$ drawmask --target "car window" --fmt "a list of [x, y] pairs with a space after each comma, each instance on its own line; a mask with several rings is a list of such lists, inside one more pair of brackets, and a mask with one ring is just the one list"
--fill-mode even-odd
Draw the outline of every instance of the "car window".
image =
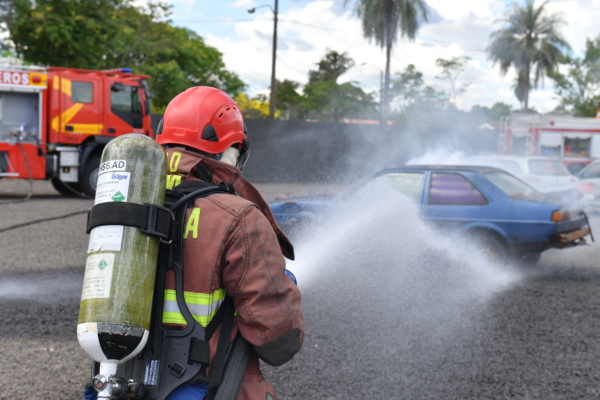
[[584, 179], [595, 179], [600, 178], [600, 163], [593, 165], [585, 171], [583, 173], [581, 176]]
[[376, 184], [383, 183], [390, 186], [416, 201], [420, 201], [420, 195], [424, 177], [424, 173], [420, 172], [398, 172], [396, 173], [387, 173], [376, 177], [372, 182]]
[[556, 160], [529, 160], [528, 163], [531, 174], [535, 175], [550, 176], [566, 176], [571, 175], [567, 168], [560, 161]]
[[482, 174], [496, 186], [509, 196], [513, 198], [526, 197], [538, 193], [536, 190], [524, 182], [513, 176], [503, 171], [489, 171]]
[[462, 175], [455, 173], [433, 173], [431, 179], [429, 191], [429, 203], [434, 204], [476, 205], [482, 205], [487, 204], [487, 199]]
[[492, 162], [493, 166], [503, 169], [512, 174], [518, 175], [522, 174], [521, 168], [517, 162], [511, 161], [494, 159]]

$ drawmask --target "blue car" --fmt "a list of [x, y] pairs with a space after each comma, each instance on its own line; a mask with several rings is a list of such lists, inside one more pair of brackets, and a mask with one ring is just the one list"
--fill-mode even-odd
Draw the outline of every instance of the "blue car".
[[415, 165], [379, 171], [338, 196], [330, 198], [316, 197], [285, 199], [269, 204], [277, 221], [285, 231], [294, 234], [294, 228], [319, 219], [321, 215], [338, 202], [342, 202], [360, 188], [368, 188], [373, 183], [389, 185], [412, 199], [418, 204], [422, 218], [441, 228], [457, 230], [470, 235], [491, 258], [498, 261], [510, 256], [529, 264], [534, 264], [539, 260], [541, 252], [549, 248], [565, 248], [585, 244], [585, 237], [591, 234], [587, 219], [581, 205], [581, 194], [575, 191], [541, 193], [502, 169], [479, 166], [435, 166]]

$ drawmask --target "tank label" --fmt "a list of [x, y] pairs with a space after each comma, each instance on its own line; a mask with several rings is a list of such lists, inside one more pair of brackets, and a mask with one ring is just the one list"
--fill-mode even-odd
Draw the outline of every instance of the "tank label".
[[114, 261], [115, 254], [110, 253], [89, 255], [87, 258], [81, 300], [96, 298], [109, 298], [111, 286]]
[[100, 251], [120, 251], [121, 249], [122, 239], [124, 227], [120, 225], [107, 225], [94, 228], [90, 234], [88, 249], [88, 253]]
[[[109, 161], [101, 164], [101, 166], [106, 165], [105, 169], [100, 171], [97, 183], [96, 195], [94, 204], [98, 204], [108, 202], [126, 202], [127, 200], [131, 174], [130, 172], [119, 172], [119, 169], [125, 168], [125, 160], [118, 160], [116, 161]], [[108, 225], [95, 228], [91, 231], [88, 249], [88, 253], [99, 251], [120, 251], [121, 247], [124, 227], [120, 225]]]
[[158, 376], [159, 370], [160, 360], [156, 359], [148, 359], [147, 361], [145, 374], [144, 381], [144, 385], [149, 386], [157, 386]]
[[98, 177], [95, 201], [94, 204], [98, 204], [111, 201], [124, 202], [127, 200], [131, 172], [102, 172]]
[[101, 174], [105, 172], [124, 171], [126, 166], [126, 161], [124, 160], [112, 160], [100, 164], [99, 169], [99, 174]]

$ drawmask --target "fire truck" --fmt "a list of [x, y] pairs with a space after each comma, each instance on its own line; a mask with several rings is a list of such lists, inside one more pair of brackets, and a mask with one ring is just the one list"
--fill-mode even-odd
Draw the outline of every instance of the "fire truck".
[[146, 83], [149, 76], [133, 74], [129, 68], [99, 71], [55, 67], [43, 68], [6, 65], [0, 67], [0, 178], [23, 179], [50, 179], [53, 185], [60, 193], [67, 194], [83, 193], [88, 196], [94, 196], [101, 154], [105, 145], [113, 138], [128, 133], [138, 133], [153, 137], [150, 118], [150, 99], [152, 95]]
[[589, 118], [560, 115], [523, 114], [513, 113], [512, 116], [501, 118], [499, 137], [499, 154], [538, 155], [560, 158], [571, 172], [576, 173], [596, 158], [600, 158], [600, 118]]

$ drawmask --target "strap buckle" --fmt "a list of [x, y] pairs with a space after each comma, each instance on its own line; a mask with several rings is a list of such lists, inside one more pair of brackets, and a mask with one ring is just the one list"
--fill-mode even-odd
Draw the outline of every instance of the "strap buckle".
[[169, 230], [165, 231], [160, 229], [160, 225], [165, 222], [162, 216], [164, 211], [165, 212], [169, 213], [171, 218], [169, 222], [169, 226], [175, 220], [175, 216], [173, 212], [168, 208], [148, 203], [143, 204], [148, 208], [148, 218], [146, 228], [140, 228], [140, 232], [144, 233], [158, 237], [161, 242], [167, 244], [171, 244], [172, 240], [167, 241], [166, 239], [169, 239]]

